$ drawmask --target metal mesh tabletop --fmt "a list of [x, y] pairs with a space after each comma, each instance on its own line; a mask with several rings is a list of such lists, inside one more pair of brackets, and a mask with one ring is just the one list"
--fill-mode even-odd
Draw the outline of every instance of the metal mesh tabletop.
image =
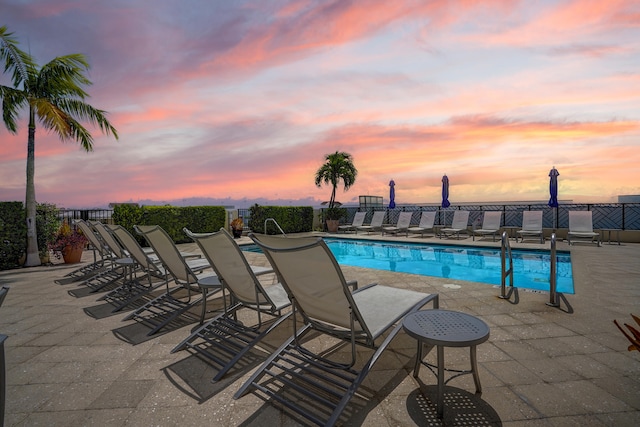
[[485, 341], [489, 338], [489, 328], [485, 322], [478, 318], [464, 313], [446, 310], [440, 310], [435, 309], [415, 312], [405, 317], [403, 324], [405, 331], [414, 338], [432, 345], [441, 345], [451, 347], [464, 347], [477, 345]]

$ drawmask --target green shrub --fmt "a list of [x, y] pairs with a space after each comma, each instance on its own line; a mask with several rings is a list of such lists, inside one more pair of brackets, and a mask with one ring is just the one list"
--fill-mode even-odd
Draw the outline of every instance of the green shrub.
[[36, 209], [36, 227], [39, 252], [41, 259], [45, 257], [49, 254], [49, 245], [55, 241], [56, 236], [61, 224], [58, 214], [58, 209], [55, 204], [42, 203], [38, 203]]
[[[312, 231], [313, 223], [313, 207], [297, 207], [265, 206], [260, 206], [256, 204], [250, 208], [250, 218], [248, 226], [253, 232], [260, 233], [265, 233], [265, 221], [269, 218], [273, 218], [285, 233], [295, 233]], [[268, 221], [266, 229], [267, 234], [280, 234], [280, 231], [272, 221]]]
[[20, 267], [20, 260], [26, 253], [26, 235], [27, 231], [26, 222], [26, 213], [22, 202], [0, 202], [0, 270], [5, 270]]
[[114, 223], [121, 225], [129, 230], [138, 239], [141, 244], [146, 245], [145, 240], [134, 231], [133, 225], [158, 225], [166, 231], [175, 243], [187, 243], [192, 241], [183, 233], [183, 228], [186, 227], [195, 232], [212, 232], [224, 227], [226, 215], [225, 207], [214, 206], [179, 207], [169, 206], [157, 206], [139, 207], [135, 205], [118, 205], [114, 208], [113, 219]]

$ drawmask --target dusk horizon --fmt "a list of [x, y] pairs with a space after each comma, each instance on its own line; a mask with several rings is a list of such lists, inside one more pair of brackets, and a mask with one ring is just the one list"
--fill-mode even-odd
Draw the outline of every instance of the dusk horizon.
[[[439, 204], [443, 174], [449, 176], [451, 204], [549, 200], [549, 170], [558, 168], [558, 199], [581, 203], [615, 203], [621, 195], [640, 195], [640, 3], [618, 0], [603, 2], [584, 0], [535, 2], [491, 0], [485, 2], [411, 1], [313, 1], [217, 2], [160, 0], [152, 8], [141, 2], [8, 1], [2, 4], [2, 22], [40, 66], [60, 55], [84, 53], [91, 65], [88, 103], [104, 111], [120, 135], [119, 142], [91, 127], [95, 141], [94, 152], [84, 153], [76, 143], [61, 143], [55, 134], [36, 128], [36, 200], [70, 208], [98, 208], [113, 203], [150, 201], [172, 203], [191, 199], [232, 200], [242, 204], [316, 205], [329, 199], [331, 188], [314, 186], [314, 175], [328, 152], [343, 151], [351, 154], [359, 176], [346, 194], [339, 185], [336, 199], [345, 204], [357, 204], [359, 195], [382, 196], [388, 204], [390, 180], [395, 182], [396, 204]], [[0, 201], [24, 201], [28, 112], [21, 110], [16, 136], [0, 128]], [[10, 76], [1, 74], [0, 84], [11, 86]]]

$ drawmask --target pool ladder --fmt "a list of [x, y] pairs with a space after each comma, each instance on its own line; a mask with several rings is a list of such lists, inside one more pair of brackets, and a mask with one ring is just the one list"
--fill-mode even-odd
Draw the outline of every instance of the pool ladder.
[[286, 236], [286, 234], [274, 218], [267, 218], [264, 223], [264, 233], [266, 236], [267, 232], [267, 226], [268, 222], [273, 222], [278, 229], [283, 235], [285, 238]]
[[[518, 293], [517, 288], [514, 287], [512, 254], [507, 232], [503, 232], [501, 239], [501, 290], [499, 298], [509, 300], [513, 294], [515, 297], [514, 304], [518, 304]], [[507, 285], [507, 278], [509, 281], [509, 292], [506, 291]], [[508, 268], [507, 265], [507, 260], [508, 262]]]
[[[513, 284], [513, 266], [511, 249], [508, 234], [504, 232], [502, 233], [501, 254], [501, 264], [502, 268], [501, 281], [501, 290], [499, 298], [509, 300], [513, 294], [515, 296], [513, 304], [518, 304], [518, 290]], [[556, 235], [552, 232], [550, 240], [550, 275], [549, 280], [550, 284], [549, 301], [546, 305], [560, 309], [560, 299], [562, 299], [567, 307], [566, 312], [573, 313], [573, 309], [564, 295], [557, 291], [557, 267], [556, 244]], [[507, 278], [509, 281], [509, 292], [506, 291], [507, 285]]]

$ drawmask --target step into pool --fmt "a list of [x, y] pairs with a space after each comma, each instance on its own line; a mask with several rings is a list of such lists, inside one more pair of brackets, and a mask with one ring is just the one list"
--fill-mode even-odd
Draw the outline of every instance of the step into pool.
[[[501, 284], [501, 253], [500, 248], [419, 243], [327, 238], [325, 240], [339, 264], [343, 265], [453, 279], [497, 285]], [[512, 255], [514, 274], [514, 287], [545, 291], [549, 291], [550, 264], [551, 260], [550, 251], [512, 249]], [[570, 253], [557, 251], [557, 291], [570, 294], [574, 291]], [[256, 245], [242, 245], [243, 250], [260, 252]]]

